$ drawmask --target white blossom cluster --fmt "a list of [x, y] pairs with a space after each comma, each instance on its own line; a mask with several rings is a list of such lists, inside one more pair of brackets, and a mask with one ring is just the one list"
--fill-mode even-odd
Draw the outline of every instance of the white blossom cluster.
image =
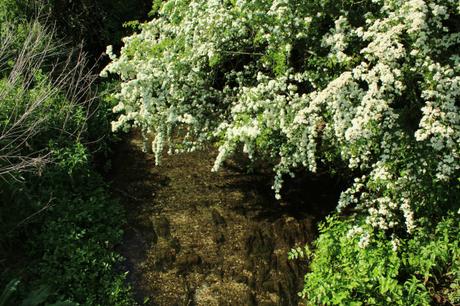
[[[195, 149], [208, 140], [219, 139], [219, 152], [213, 170], [217, 171], [224, 160], [242, 144], [244, 151], [252, 158], [257, 152], [276, 159], [274, 190], [279, 198], [284, 175], [293, 175], [293, 169], [304, 168], [313, 172], [332, 155], [346, 163], [351, 170], [361, 173], [350, 187], [342, 193], [338, 205], [339, 212], [350, 205], [367, 212], [367, 223], [373, 227], [387, 231], [402, 227], [410, 234], [416, 228], [418, 208], [441, 199], [441, 195], [430, 195], [434, 185], [448, 189], [460, 174], [460, 115], [459, 108], [460, 86], [460, 33], [450, 26], [460, 15], [460, 3], [453, 0], [365, 0], [381, 9], [358, 16], [343, 8], [338, 12], [316, 9], [320, 2], [287, 0], [261, 1], [241, 0], [233, 1], [175, 0], [164, 3], [159, 17], [143, 25], [140, 32], [124, 39], [125, 45], [118, 58], [108, 49], [112, 61], [102, 73], [116, 73], [122, 80], [122, 87], [115, 97], [121, 102], [113, 110], [122, 113], [113, 125], [113, 130], [135, 126], [140, 127], [145, 135], [154, 134], [153, 149], [159, 162], [164, 146], [174, 146], [174, 139], [180, 139], [183, 143], [170, 152]], [[359, 245], [364, 247], [369, 243], [370, 235], [364, 231]], [[303, 59], [300, 66], [294, 64], [295, 57]], [[393, 249], [398, 247], [398, 240], [394, 237]], [[330, 28], [324, 33], [324, 24], [330, 24]]]

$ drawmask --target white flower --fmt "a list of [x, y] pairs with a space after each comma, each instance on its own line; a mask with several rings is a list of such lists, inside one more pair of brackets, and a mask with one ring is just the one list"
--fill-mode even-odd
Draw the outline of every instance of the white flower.
[[358, 246], [363, 249], [368, 247], [367, 246], [370, 244], [370, 236], [367, 232], [363, 234], [358, 243]]

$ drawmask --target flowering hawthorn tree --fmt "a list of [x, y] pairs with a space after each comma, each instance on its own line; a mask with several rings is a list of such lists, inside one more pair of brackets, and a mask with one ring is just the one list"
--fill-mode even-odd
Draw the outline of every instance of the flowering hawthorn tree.
[[[364, 250], [378, 235], [385, 234], [393, 250], [397, 251], [404, 237], [411, 237], [419, 226], [429, 226], [432, 216], [444, 216], [449, 209], [457, 214], [460, 171], [460, 114], [459, 110], [460, 82], [460, 2], [452, 0], [348, 0], [340, 1], [320, 0], [170, 0], [163, 2], [152, 21], [142, 24], [138, 33], [124, 39], [124, 45], [118, 57], [108, 48], [111, 62], [101, 74], [116, 74], [122, 79], [121, 89], [115, 96], [119, 102], [113, 111], [121, 114], [113, 124], [113, 131], [139, 126], [145, 138], [145, 149], [152, 148], [159, 164], [164, 150], [173, 153], [198, 149], [206, 143], [217, 141], [220, 150], [212, 170], [217, 171], [224, 160], [241, 145], [251, 159], [256, 154], [275, 161], [274, 193], [279, 197], [284, 175], [294, 175], [295, 170], [304, 169], [314, 172], [320, 167], [345, 164], [355, 181], [341, 194], [337, 208], [339, 212], [348, 207], [359, 213], [364, 221], [348, 228], [346, 237]], [[150, 144], [148, 135], [155, 135]]]
[[[316, 172], [318, 164], [342, 160], [357, 174], [354, 184], [341, 194], [338, 211], [351, 205], [368, 213], [367, 222], [375, 228], [390, 230], [402, 226], [410, 234], [417, 225], [417, 215], [428, 206], [434, 209], [446, 203], [459, 176], [460, 117], [459, 112], [460, 78], [460, 57], [457, 51], [460, 42], [459, 1], [447, 0], [385, 0], [332, 2], [328, 1], [264, 0], [255, 1], [245, 0], [176, 0], [165, 2], [157, 13], [158, 17], [140, 26], [140, 32], [124, 39], [125, 46], [118, 57], [107, 48], [112, 61], [103, 72], [117, 74], [122, 78], [121, 90], [116, 95], [120, 102], [113, 110], [121, 113], [112, 130], [140, 127], [145, 135], [152, 132], [155, 136], [151, 145], [159, 164], [165, 145], [170, 153], [197, 149], [205, 142], [218, 139], [220, 144], [214, 170], [242, 143], [250, 158], [256, 153], [277, 159], [274, 188], [278, 198], [284, 176], [301, 167]], [[368, 235], [363, 235], [362, 246], [366, 245]], [[175, 132], [185, 137], [172, 137]]]

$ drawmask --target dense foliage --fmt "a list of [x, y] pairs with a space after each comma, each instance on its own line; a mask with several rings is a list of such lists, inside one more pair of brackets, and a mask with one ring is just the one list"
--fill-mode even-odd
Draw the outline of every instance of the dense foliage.
[[128, 1], [120, 0], [100, 0], [96, 1], [80, 0], [48, 0], [40, 2], [46, 4], [46, 8], [56, 25], [60, 36], [71, 40], [76, 43], [83, 43], [85, 51], [96, 57], [92, 60], [98, 60], [104, 50], [106, 45], [111, 43], [119, 46], [122, 36], [128, 35], [131, 31], [123, 26], [126, 22], [138, 20], [145, 20], [152, 4], [151, 0], [132, 0]]
[[[445, 233], [446, 224], [455, 228], [459, 226], [460, 130], [459, 102], [460, 90], [460, 8], [458, 0], [372, 0], [366, 1], [250, 0], [174, 0], [159, 4], [156, 18], [140, 26], [140, 32], [122, 40], [125, 44], [118, 57], [108, 48], [112, 61], [102, 73], [118, 74], [122, 81], [121, 90], [114, 96], [119, 102], [113, 112], [121, 113], [113, 125], [113, 130], [141, 127], [146, 141], [146, 151], [151, 144], [158, 164], [164, 150], [173, 153], [200, 148], [205, 142], [216, 141], [220, 147], [214, 170], [241, 145], [250, 158], [261, 156], [273, 162], [276, 175], [274, 185], [276, 196], [280, 198], [284, 175], [292, 175], [300, 168], [315, 172], [319, 169], [333, 169], [354, 182], [342, 193], [337, 208], [339, 213], [347, 210], [348, 218], [331, 220], [322, 230], [310, 273], [306, 277], [305, 297], [313, 303], [338, 304], [354, 300], [366, 303], [429, 303], [428, 291], [436, 301], [432, 289], [442, 281], [453, 285], [440, 300], [459, 303], [458, 274], [458, 232]], [[419, 252], [431, 248], [431, 240], [440, 242], [440, 256]], [[325, 288], [318, 279], [329, 282]], [[150, 135], [154, 135], [153, 143], [148, 143]], [[407, 295], [412, 296], [408, 301], [401, 298]], [[356, 266], [357, 261], [368, 264]], [[349, 277], [357, 277], [350, 284]]]
[[460, 300], [460, 229], [457, 218], [454, 214], [450, 214], [436, 225], [436, 229], [417, 228], [410, 239], [398, 240], [398, 245], [388, 239], [383, 232], [378, 233], [366, 248], [360, 248], [359, 243], [359, 236], [355, 234], [356, 223], [363, 224], [363, 220], [339, 220], [335, 218], [328, 219], [320, 228], [321, 234], [315, 243], [316, 248], [311, 265], [311, 271], [306, 277], [305, 287], [300, 296], [307, 298], [311, 305], [323, 304], [344, 305], [373, 305], [377, 304], [408, 305], [455, 304]]
[[0, 0], [0, 19], [1, 23], [0, 40], [0, 170], [0, 305], [111, 305], [134, 305], [129, 290], [125, 285], [125, 273], [117, 270], [122, 258], [113, 249], [121, 240], [124, 215], [121, 205], [109, 197], [107, 187], [98, 173], [93, 170], [92, 158], [94, 151], [106, 151], [109, 143], [99, 140], [108, 133], [108, 121], [109, 105], [93, 92], [95, 76], [87, 68], [85, 58], [81, 52], [61, 43], [51, 28], [45, 25], [46, 17], [32, 18], [20, 1]]

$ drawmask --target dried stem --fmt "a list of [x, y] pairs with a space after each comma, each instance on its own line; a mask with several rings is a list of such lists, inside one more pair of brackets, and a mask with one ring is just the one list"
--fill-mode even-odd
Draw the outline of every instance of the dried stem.
[[[0, 73], [7, 74], [7, 83], [0, 88], [0, 101], [14, 98], [17, 102], [11, 109], [7, 109], [8, 114], [2, 114], [6, 123], [0, 125], [0, 177], [33, 170], [41, 170], [43, 166], [51, 161], [51, 153], [45, 149], [35, 150], [28, 143], [43, 130], [50, 116], [47, 111], [45, 103], [55, 97], [65, 97], [69, 103], [61, 110], [65, 115], [65, 119], [61, 125], [56, 128], [56, 133], [78, 140], [85, 129], [85, 123], [70, 129], [69, 122], [74, 113], [75, 108], [83, 106], [86, 111], [86, 121], [91, 115], [92, 105], [96, 95], [92, 91], [92, 86], [96, 78], [88, 64], [85, 55], [80, 48], [72, 49], [61, 43], [56, 39], [55, 28], [43, 26], [38, 17], [27, 25], [28, 33], [19, 49], [15, 51], [13, 47], [17, 41], [14, 30], [5, 33], [0, 38]], [[31, 88], [44, 88], [31, 98], [27, 91]], [[37, 78], [37, 73], [43, 73], [42, 70], [48, 71], [43, 78]], [[14, 61], [12, 68], [8, 70], [7, 61]]]

